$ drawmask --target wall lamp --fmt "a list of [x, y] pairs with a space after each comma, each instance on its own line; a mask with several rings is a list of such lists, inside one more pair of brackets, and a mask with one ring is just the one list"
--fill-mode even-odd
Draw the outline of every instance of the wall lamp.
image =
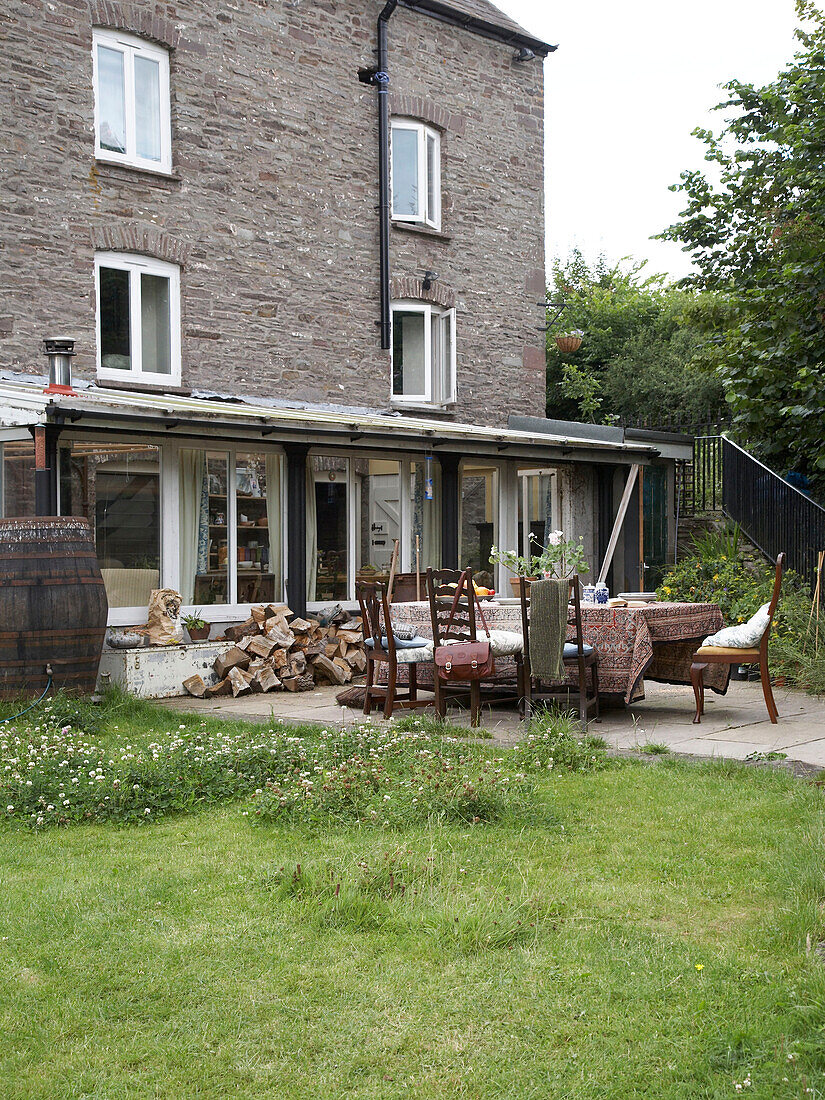
[[534, 52], [526, 46], [522, 46], [513, 56], [513, 60], [516, 62], [525, 62], [533, 60], [536, 56]]
[[424, 274], [424, 278], [422, 284], [423, 291], [431, 291], [434, 282], [439, 278], [438, 274], [428, 269]]

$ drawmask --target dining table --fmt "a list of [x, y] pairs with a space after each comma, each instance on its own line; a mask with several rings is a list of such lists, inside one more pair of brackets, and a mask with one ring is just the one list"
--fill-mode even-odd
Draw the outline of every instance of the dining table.
[[[657, 601], [638, 606], [581, 605], [583, 641], [598, 650], [599, 696], [621, 700], [626, 705], [644, 699], [645, 680], [690, 685], [691, 657], [704, 638], [720, 630], [725, 623], [719, 606], [711, 603], [682, 603]], [[493, 601], [483, 601], [484, 616], [490, 629], [522, 633], [521, 607], [518, 601]], [[393, 604], [392, 615], [394, 623], [412, 625], [420, 637], [433, 638], [429, 604], [426, 600]], [[727, 692], [731, 666], [709, 666], [705, 673], [705, 686], [720, 694]], [[507, 683], [515, 680], [516, 672], [513, 657], [496, 658], [495, 682]], [[433, 683], [432, 664], [421, 663], [417, 666], [419, 684], [425, 688]], [[477, 634], [483, 638], [483, 629], [477, 615]], [[401, 666], [398, 679], [403, 679], [407, 671]], [[569, 628], [571, 638], [575, 629]]]

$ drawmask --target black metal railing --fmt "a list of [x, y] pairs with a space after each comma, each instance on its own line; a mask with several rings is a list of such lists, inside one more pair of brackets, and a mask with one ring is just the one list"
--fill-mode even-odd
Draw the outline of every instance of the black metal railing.
[[694, 437], [692, 463], [686, 474], [686, 490], [688, 494], [685, 510], [686, 514], [721, 511], [723, 507], [723, 454], [721, 433], [712, 435], [698, 435]]
[[787, 567], [797, 572], [813, 587], [815, 583], [819, 550], [825, 549], [825, 509], [783, 479], [726, 437], [721, 437], [722, 472], [722, 508], [729, 518], [740, 525], [745, 536], [772, 561], [784, 550]]

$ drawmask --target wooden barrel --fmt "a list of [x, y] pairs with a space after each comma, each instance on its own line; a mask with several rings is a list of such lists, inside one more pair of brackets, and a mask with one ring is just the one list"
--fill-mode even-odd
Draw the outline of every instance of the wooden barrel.
[[47, 664], [52, 667], [53, 687], [77, 694], [93, 692], [106, 630], [108, 604], [89, 523], [84, 519], [72, 517], [37, 517], [0, 520], [0, 698], [40, 694], [48, 684]]

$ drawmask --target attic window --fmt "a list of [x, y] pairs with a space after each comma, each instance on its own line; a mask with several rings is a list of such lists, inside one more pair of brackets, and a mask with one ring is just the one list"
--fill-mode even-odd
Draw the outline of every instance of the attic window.
[[93, 54], [95, 109], [95, 158], [126, 165], [171, 173], [171, 149], [169, 51], [134, 36], [114, 31], [96, 29], [93, 33]]

